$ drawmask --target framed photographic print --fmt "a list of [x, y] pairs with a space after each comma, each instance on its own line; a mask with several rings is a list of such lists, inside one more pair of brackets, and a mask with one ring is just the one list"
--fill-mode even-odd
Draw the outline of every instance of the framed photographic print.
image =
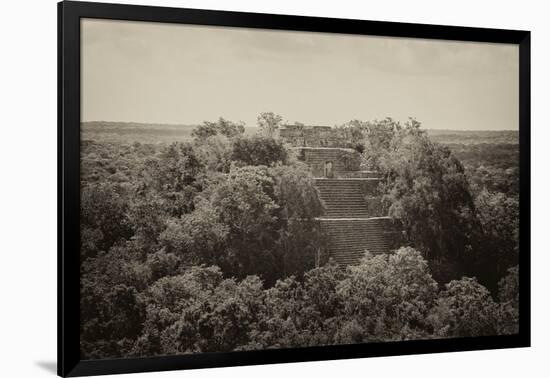
[[74, 376], [487, 349], [530, 346], [530, 33], [521, 31], [187, 9], [64, 1], [58, 4], [59, 34], [59, 113], [58, 220], [59, 256], [58, 375]]

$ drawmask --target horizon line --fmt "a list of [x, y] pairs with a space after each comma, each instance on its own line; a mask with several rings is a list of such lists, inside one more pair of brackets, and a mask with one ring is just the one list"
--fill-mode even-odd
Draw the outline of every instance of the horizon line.
[[[202, 123], [195, 124], [181, 123], [159, 122], [126, 121], [118, 121], [96, 120], [90, 120], [82, 121], [81, 119], [80, 123], [115, 123], [129, 124], [150, 125], [174, 126], [181, 127], [196, 127], [201, 125]], [[462, 129], [440, 128], [426, 128], [422, 127], [423, 130], [450, 131], [468, 132], [485, 131], [492, 131], [496, 132], [505, 131], [510, 131], [519, 132], [519, 128], [517, 129]], [[304, 124], [304, 126], [310, 126], [335, 127], [341, 125], [314, 125]], [[243, 122], [245, 128], [260, 128], [256, 125], [248, 125]], [[285, 125], [294, 125], [291, 123], [289, 123]], [[379, 121], [377, 119], [370, 121]], [[228, 120], [234, 122], [241, 122], [239, 121], [234, 121]]]

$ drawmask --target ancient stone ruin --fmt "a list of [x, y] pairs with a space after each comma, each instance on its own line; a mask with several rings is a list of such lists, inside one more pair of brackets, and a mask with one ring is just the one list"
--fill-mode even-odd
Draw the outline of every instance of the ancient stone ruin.
[[315, 178], [315, 182], [324, 206], [324, 214], [317, 219], [323, 235], [328, 237], [329, 256], [342, 266], [357, 264], [367, 251], [373, 254], [388, 253], [398, 246], [402, 232], [385, 212], [381, 202], [379, 187], [380, 179], [378, 173], [360, 169], [360, 154], [354, 149], [342, 147], [352, 145], [354, 141], [343, 140], [340, 131], [326, 126], [287, 125], [280, 130], [280, 137], [292, 146], [299, 158], [309, 166]]

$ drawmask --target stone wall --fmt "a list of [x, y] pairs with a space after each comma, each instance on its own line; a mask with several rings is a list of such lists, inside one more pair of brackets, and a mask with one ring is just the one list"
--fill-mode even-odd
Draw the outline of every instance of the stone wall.
[[320, 126], [310, 126], [295, 125], [283, 127], [280, 131], [280, 137], [293, 146], [298, 158], [309, 166], [315, 180], [315, 184], [324, 208], [323, 216], [317, 218], [321, 232], [328, 240], [328, 256], [336, 261], [342, 267], [359, 263], [366, 251], [374, 254], [387, 253], [400, 246], [402, 235], [400, 226], [387, 216], [387, 212], [381, 201], [380, 178], [376, 172], [360, 170], [361, 155], [353, 148], [347, 148], [356, 142], [353, 136], [346, 134], [349, 130]]
[[303, 161], [309, 166], [314, 177], [327, 177], [325, 171], [327, 163], [331, 163], [332, 177], [347, 177], [347, 172], [358, 172], [360, 165], [360, 154], [353, 149], [335, 148], [329, 148], [299, 147], [294, 149], [297, 151], [298, 159]]
[[374, 217], [370, 218], [349, 218], [345, 219], [319, 218], [320, 229], [323, 234], [328, 236], [329, 257], [335, 260], [340, 266], [357, 265], [364, 256], [367, 251], [373, 255], [387, 253], [396, 248], [398, 248], [401, 241], [401, 232], [398, 225], [388, 217]]
[[279, 131], [279, 136], [287, 143], [295, 147], [329, 147], [356, 148], [363, 145], [364, 136], [362, 131], [356, 128], [344, 127], [316, 126], [299, 125], [283, 125]]
[[280, 137], [288, 143], [295, 147], [341, 147], [340, 142], [334, 129], [329, 126], [316, 126], [294, 125], [286, 125], [281, 128], [279, 133]]
[[386, 215], [386, 212], [381, 201], [381, 196], [379, 190], [379, 186], [380, 180], [375, 178], [367, 179], [330, 179], [318, 178], [315, 183], [322, 201], [324, 205], [325, 211], [324, 215], [330, 217], [378, 217]]

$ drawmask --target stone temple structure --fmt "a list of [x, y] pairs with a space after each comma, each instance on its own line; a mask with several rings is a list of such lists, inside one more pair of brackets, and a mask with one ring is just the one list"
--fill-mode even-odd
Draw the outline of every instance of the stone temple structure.
[[309, 166], [315, 178], [315, 183], [324, 206], [324, 214], [317, 219], [322, 233], [328, 237], [329, 256], [342, 266], [358, 264], [367, 250], [373, 254], [388, 253], [393, 249], [398, 247], [401, 239], [401, 231], [385, 213], [381, 203], [381, 196], [378, 190], [380, 179], [376, 172], [360, 170], [360, 155], [356, 150], [342, 147], [342, 142], [335, 129], [324, 126], [292, 126], [284, 126], [280, 131], [280, 137], [295, 149], [299, 158]]

